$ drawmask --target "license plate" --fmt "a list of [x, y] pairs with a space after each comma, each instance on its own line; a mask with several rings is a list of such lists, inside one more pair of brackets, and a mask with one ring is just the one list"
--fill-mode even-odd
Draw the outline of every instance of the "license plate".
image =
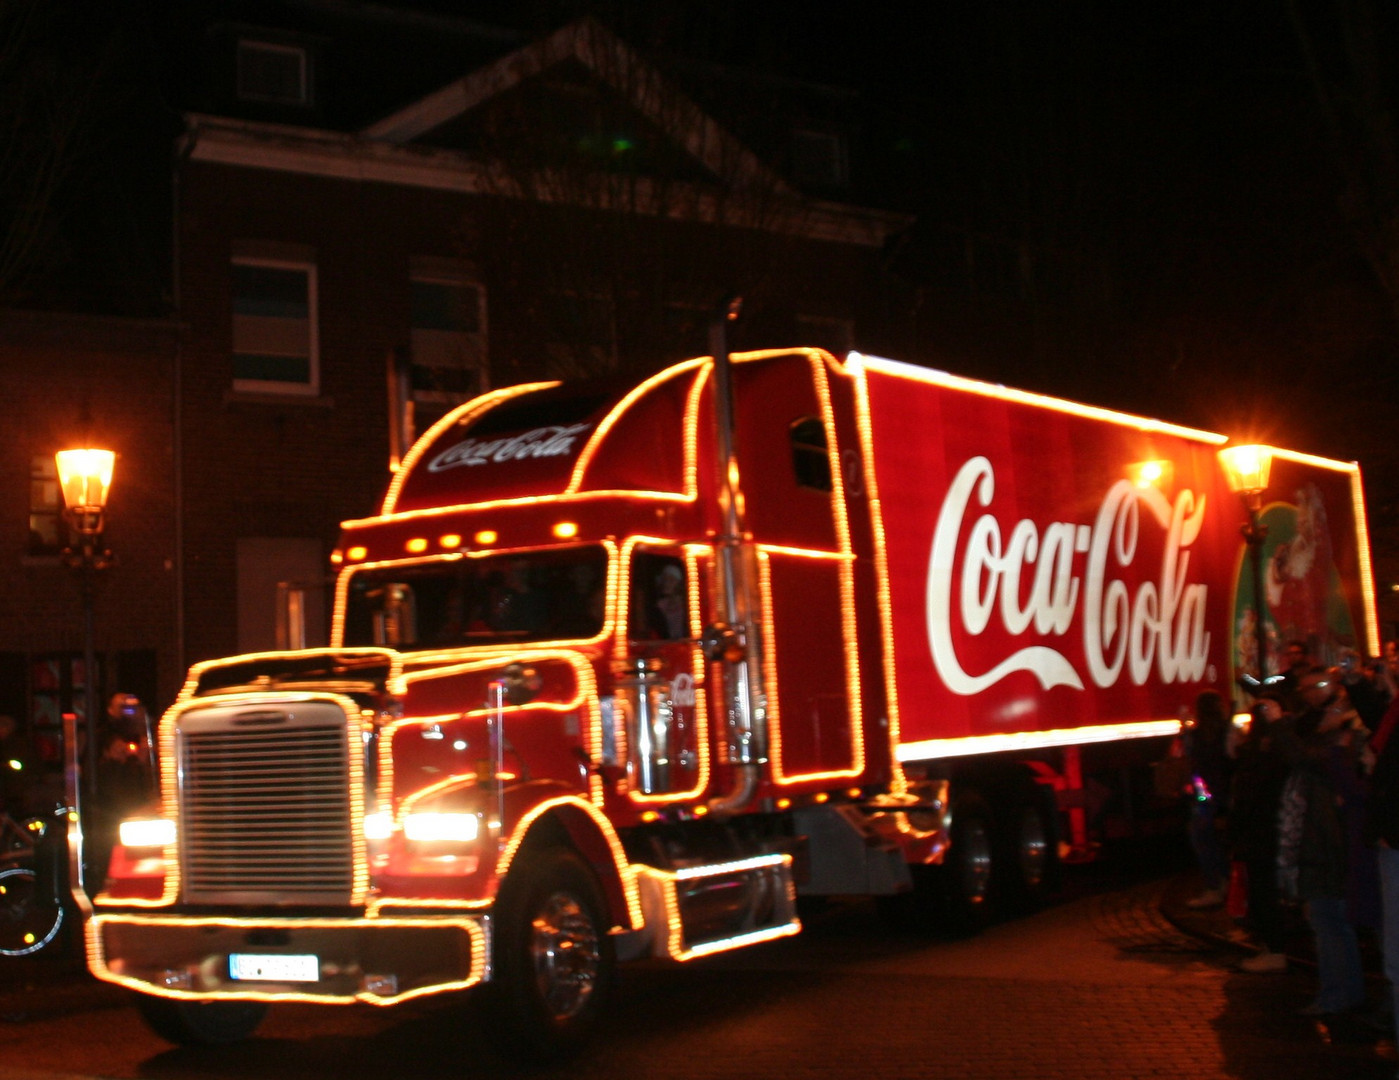
[[254, 954], [236, 953], [229, 956], [230, 977], [234, 980], [280, 982], [316, 982], [320, 977], [318, 956], [307, 954]]

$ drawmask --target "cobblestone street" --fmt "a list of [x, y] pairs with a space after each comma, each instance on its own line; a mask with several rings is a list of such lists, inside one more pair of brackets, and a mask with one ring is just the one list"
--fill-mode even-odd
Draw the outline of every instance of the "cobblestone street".
[[[948, 941], [887, 934], [869, 906], [836, 907], [810, 920], [806, 933], [794, 939], [677, 968], [650, 962], [626, 969], [613, 1024], [589, 1054], [568, 1066], [529, 1074], [543, 1078], [665, 1077], [669, 1080], [736, 1080], [741, 1077], [939, 1080], [1169, 1080], [1378, 1080], [1395, 1075], [1393, 1046], [1359, 1021], [1335, 1033], [1296, 1013], [1312, 996], [1314, 975], [1300, 940], [1297, 960], [1285, 975], [1245, 975], [1234, 970], [1245, 949], [1229, 940], [1233, 926], [1223, 913], [1189, 914], [1180, 902], [1195, 888], [1189, 874], [1077, 897], [1031, 917], [997, 925], [974, 939]], [[486, 1046], [469, 1007], [447, 1000], [421, 1000], [395, 1009], [280, 1007], [250, 1043], [216, 1051], [174, 1050], [144, 1030], [122, 992], [49, 967], [29, 964], [0, 972], [0, 1075], [9, 1080], [97, 1077], [303, 1078], [525, 1076]], [[1386, 986], [1375, 977], [1371, 998], [1382, 1003]]]

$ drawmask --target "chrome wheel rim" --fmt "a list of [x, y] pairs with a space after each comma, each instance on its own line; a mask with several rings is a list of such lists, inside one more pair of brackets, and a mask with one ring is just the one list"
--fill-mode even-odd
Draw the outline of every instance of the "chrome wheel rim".
[[570, 1019], [584, 1009], [593, 995], [601, 968], [601, 952], [597, 928], [585, 907], [571, 893], [559, 892], [549, 896], [532, 922], [530, 955], [540, 999], [549, 1015], [558, 1020]]
[[964, 897], [972, 903], [981, 903], [987, 895], [993, 860], [989, 831], [983, 821], [973, 820], [967, 824], [957, 842], [963, 846], [962, 864]]
[[1019, 857], [1022, 881], [1031, 888], [1036, 888], [1044, 882], [1048, 850], [1048, 835], [1041, 815], [1034, 808], [1027, 808], [1022, 818], [1020, 830]]

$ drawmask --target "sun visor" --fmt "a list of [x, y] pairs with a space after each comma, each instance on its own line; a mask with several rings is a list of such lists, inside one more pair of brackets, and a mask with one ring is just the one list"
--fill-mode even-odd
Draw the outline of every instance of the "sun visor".
[[384, 510], [400, 512], [558, 494], [566, 490], [579, 456], [621, 392], [580, 392], [575, 388], [552, 386], [503, 399], [493, 406], [469, 403], [423, 438], [406, 459], [403, 472]]

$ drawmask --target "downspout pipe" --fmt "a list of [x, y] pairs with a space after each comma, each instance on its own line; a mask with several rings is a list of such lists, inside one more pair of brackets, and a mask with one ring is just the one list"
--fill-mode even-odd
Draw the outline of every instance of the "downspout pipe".
[[717, 486], [722, 529], [717, 539], [717, 584], [723, 624], [705, 636], [711, 640], [711, 658], [722, 664], [726, 722], [726, 760], [735, 775], [732, 788], [709, 802], [710, 812], [723, 817], [746, 808], [756, 792], [766, 758], [767, 737], [765, 695], [762, 688], [762, 642], [753, 613], [752, 593], [754, 554], [745, 532], [743, 497], [735, 445], [735, 428], [731, 365], [727, 337], [727, 325], [738, 318], [742, 298], [731, 298], [723, 303], [710, 325], [710, 349], [713, 360], [713, 410], [715, 419]]

